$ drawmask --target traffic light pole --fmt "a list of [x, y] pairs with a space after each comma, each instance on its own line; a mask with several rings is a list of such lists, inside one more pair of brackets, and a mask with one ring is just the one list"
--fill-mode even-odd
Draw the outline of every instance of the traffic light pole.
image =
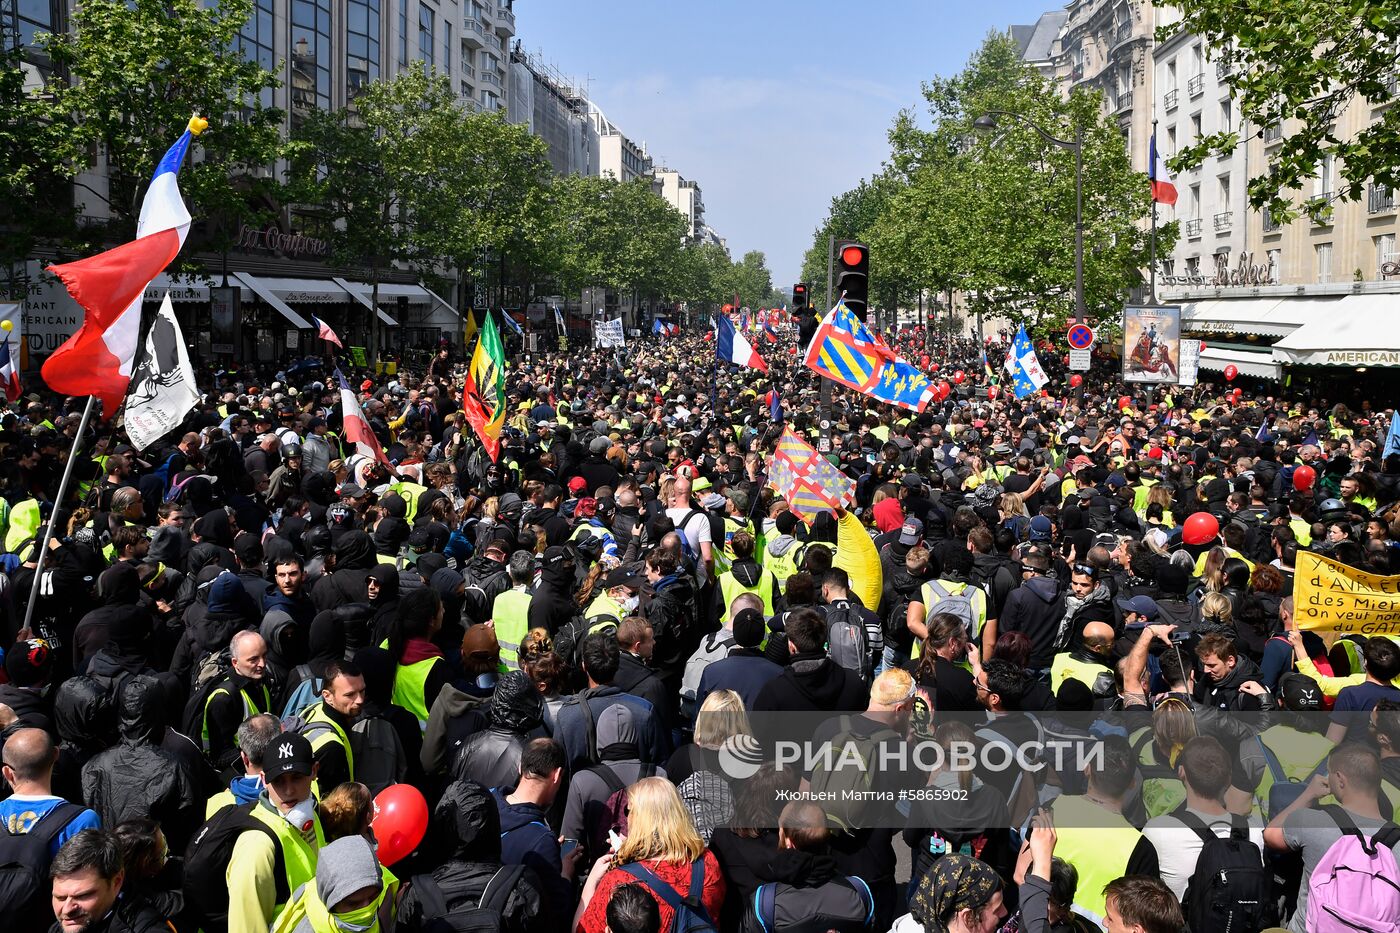
[[[819, 452], [826, 453], [831, 450], [831, 420], [832, 414], [831, 401], [832, 385], [829, 379], [821, 376], [819, 403], [820, 434]], [[830, 235], [828, 241], [826, 293], [826, 303], [828, 307], [834, 304], [831, 300], [832, 286], [832, 273], [835, 239], [834, 235]], [[826, 450], [820, 450], [824, 446]]]

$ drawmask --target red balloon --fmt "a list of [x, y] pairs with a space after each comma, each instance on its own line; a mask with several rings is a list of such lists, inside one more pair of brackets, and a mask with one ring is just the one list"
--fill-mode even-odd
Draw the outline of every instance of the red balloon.
[[1076, 373], [1070, 376], [1069, 382], [1070, 386], [1076, 388], [1080, 387], [1083, 382], [1082, 374]]
[[987, 390], [989, 400], [995, 400], [999, 393], [999, 387], [995, 385], [990, 385]]
[[702, 336], [702, 340], [709, 342], [712, 338], [712, 332], [706, 331]]
[[935, 373], [939, 372], [941, 367], [939, 363], [935, 362], [929, 366], [931, 372]]
[[395, 784], [384, 789], [374, 798], [374, 813], [371, 824], [378, 844], [377, 854], [382, 865], [391, 866], [416, 850], [425, 836], [429, 820], [429, 812], [425, 798], [416, 787], [406, 784]]
[[1233, 364], [1228, 364], [1223, 371], [1224, 378], [1228, 381], [1232, 381], [1238, 376], [1238, 368]]
[[940, 401], [945, 399], [951, 394], [951, 385], [945, 380], [941, 380], [938, 384], [939, 399]]
[[929, 363], [929, 357], [926, 353], [921, 356], [921, 366], [928, 367]]
[[1232, 396], [1236, 401], [1241, 397], [1243, 393], [1243, 389], [1237, 387], [1232, 391]]
[[1300, 465], [1294, 469], [1292, 477], [1292, 482], [1294, 489], [1301, 492], [1305, 492], [1311, 489], [1316, 479], [1316, 473], [1314, 469], [1307, 465]]
[[1131, 398], [1125, 395], [1119, 397], [1118, 404], [1118, 408], [1121, 410], [1127, 409], [1131, 404]]
[[795, 356], [797, 353], [797, 347], [788, 347], [788, 352], [790, 356]]
[[956, 370], [953, 375], [953, 382], [960, 385], [964, 382], [966, 377], [964, 371], [960, 370]]
[[1207, 512], [1198, 512], [1188, 517], [1184, 523], [1182, 537], [1184, 542], [1191, 545], [1203, 545], [1215, 539], [1219, 533], [1219, 522], [1214, 516]]

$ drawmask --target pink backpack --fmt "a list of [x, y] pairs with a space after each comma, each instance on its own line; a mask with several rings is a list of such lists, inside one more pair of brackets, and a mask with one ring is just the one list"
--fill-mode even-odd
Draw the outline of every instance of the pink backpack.
[[1377, 933], [1400, 933], [1400, 868], [1391, 847], [1400, 842], [1400, 826], [1387, 821], [1368, 841], [1341, 807], [1330, 805], [1322, 808], [1336, 823], [1344, 835], [1329, 848], [1310, 876], [1306, 928], [1311, 933], [1355, 933], [1358, 929]]

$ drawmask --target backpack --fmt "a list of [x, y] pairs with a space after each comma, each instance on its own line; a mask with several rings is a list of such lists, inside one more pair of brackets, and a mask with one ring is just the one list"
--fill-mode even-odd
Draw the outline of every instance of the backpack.
[[1197, 816], [1183, 805], [1170, 814], [1196, 833], [1203, 845], [1181, 903], [1190, 930], [1237, 932], [1261, 930], [1275, 926], [1278, 920], [1272, 895], [1272, 874], [1264, 868], [1262, 851], [1249, 838], [1248, 822], [1244, 817], [1232, 814], [1230, 836], [1221, 838]]
[[946, 589], [940, 581], [935, 579], [926, 583], [936, 600], [926, 606], [926, 613], [930, 616], [936, 612], [950, 614], [961, 620], [969, 639], [975, 639], [979, 633], [977, 615], [973, 597], [977, 591], [972, 583], [966, 584], [961, 592], [955, 594]]
[[1255, 739], [1260, 748], [1273, 780], [1269, 790], [1265, 818], [1270, 822], [1281, 812], [1296, 800], [1307, 788], [1314, 776], [1325, 773], [1327, 769], [1327, 757], [1323, 757], [1311, 772], [1300, 781], [1293, 781], [1288, 777], [1276, 755], [1267, 747], [1260, 736], [1256, 734]]
[[723, 776], [707, 768], [697, 749], [693, 744], [686, 747], [688, 760], [693, 772], [678, 784], [677, 790], [699, 833], [708, 846], [715, 828], [729, 825], [734, 813], [733, 793], [730, 784]]
[[[627, 821], [627, 785], [610, 765], [599, 763], [584, 769], [598, 777], [608, 786], [608, 797], [603, 801], [601, 817], [596, 814], [587, 814], [594, 819], [585, 819], [587, 827], [586, 851], [591, 859], [610, 851], [609, 832], [614, 830], [620, 835], [626, 835]], [[656, 765], [645, 762], [640, 765], [638, 780], [656, 775]]]
[[205, 713], [210, 697], [216, 688], [224, 684], [228, 673], [232, 668], [230, 652], [227, 648], [219, 652], [212, 652], [196, 667], [192, 690], [181, 717], [181, 732], [198, 743], [202, 739]]
[[[753, 903], [754, 915], [764, 931], [779, 929], [776, 907], [778, 882], [761, 884], [755, 892]], [[843, 879], [854, 890], [864, 912], [862, 927], [869, 930], [873, 926], [875, 907], [873, 894], [864, 880], [857, 876], [851, 875]], [[849, 922], [848, 918], [841, 918], [824, 915], [816, 919], [820, 920], [823, 929], [829, 928], [834, 930], [838, 922]], [[815, 889], [794, 887], [790, 890], [800, 898], [811, 897], [806, 893]]]
[[683, 673], [680, 691], [680, 707], [682, 715], [686, 721], [693, 722], [698, 711], [697, 697], [699, 685], [705, 669], [711, 663], [726, 658], [739, 647], [735, 641], [732, 632], [726, 628], [705, 636], [696, 652], [687, 660]]
[[660, 878], [640, 863], [631, 863], [621, 866], [621, 870], [630, 875], [646, 887], [657, 897], [673, 909], [672, 921], [666, 933], [718, 933], [718, 929], [703, 905], [704, 862], [703, 857], [692, 864], [691, 882], [687, 893], [683, 899], [670, 884]]
[[[1012, 786], [1006, 797], [1011, 826], [1023, 826], [1033, 811], [1041, 803], [1036, 772], [1029, 773], [1030, 780], [1026, 780], [1028, 772], [1025, 768], [1017, 768]], [[975, 736], [984, 743], [997, 745], [1007, 750], [1013, 760], [1020, 749], [1005, 736], [995, 729], [985, 727], [976, 731]], [[1028, 716], [1036, 731], [1036, 739], [1027, 747], [1039, 749], [1045, 748], [1046, 735], [1038, 717]], [[1047, 769], [1042, 766], [1037, 773], [1044, 775]]]
[[378, 716], [370, 716], [361, 719], [352, 726], [348, 735], [355, 761], [355, 780], [367, 786], [374, 795], [394, 784], [403, 783], [408, 775], [407, 757], [397, 732], [387, 720]]
[[1322, 806], [1344, 835], [1329, 848], [1310, 875], [1306, 928], [1311, 933], [1349, 933], [1356, 930], [1367, 930], [1376, 933], [1397, 933], [1400, 929], [1400, 868], [1391, 847], [1400, 842], [1400, 827], [1387, 821], [1368, 841], [1341, 807], [1333, 805]]
[[902, 736], [890, 729], [880, 729], [869, 735], [862, 735], [854, 730], [852, 715], [844, 715], [838, 718], [837, 733], [828, 741], [829, 758], [818, 761], [812, 769], [809, 783], [813, 799], [822, 800], [829, 820], [841, 829], [851, 830], [861, 825], [862, 812], [872, 803], [879, 745], [886, 741], [902, 742]]
[[913, 600], [896, 590], [892, 590], [881, 600], [881, 610], [885, 615], [883, 623], [883, 634], [886, 645], [899, 648], [907, 652], [912, 645], [913, 637], [907, 626], [907, 611]]
[[826, 615], [827, 635], [827, 653], [836, 664], [860, 677], [863, 682], [868, 684], [872, 674], [872, 661], [869, 637], [863, 620], [857, 610], [849, 605], [841, 606], [828, 606]]
[[580, 614], [575, 614], [567, 625], [561, 628], [555, 637], [555, 651], [568, 662], [574, 671], [582, 671], [581, 652], [583, 642], [588, 636], [597, 632], [616, 632], [621, 620], [610, 614], [601, 614], [586, 618]]
[[288, 677], [289, 684], [295, 684], [288, 695], [280, 718], [286, 721], [298, 716], [319, 699], [321, 690], [321, 679], [314, 676], [309, 664], [301, 664], [294, 668]]
[[183, 882], [186, 911], [198, 928], [208, 932], [226, 930], [229, 906], [229, 893], [226, 875], [235, 844], [243, 832], [258, 831], [265, 833], [273, 844], [274, 860], [273, 875], [276, 886], [274, 903], [286, 903], [291, 893], [288, 887], [283, 849], [273, 829], [252, 816], [252, 810], [260, 803], [256, 801], [220, 810], [198, 830], [186, 849]]
[[79, 804], [63, 801], [30, 826], [27, 833], [16, 833], [0, 822], [0, 908], [11, 924], [18, 923], [21, 933], [39, 933], [51, 927], [53, 914], [49, 901], [50, 886], [49, 881], [50, 852], [56, 839], [85, 808]]
[[429, 873], [412, 876], [410, 885], [417, 894], [421, 907], [420, 929], [425, 933], [497, 933], [504, 928], [505, 912], [511, 894], [520, 882], [525, 869], [524, 865], [503, 865], [488, 881], [476, 906], [450, 910], [442, 890]]

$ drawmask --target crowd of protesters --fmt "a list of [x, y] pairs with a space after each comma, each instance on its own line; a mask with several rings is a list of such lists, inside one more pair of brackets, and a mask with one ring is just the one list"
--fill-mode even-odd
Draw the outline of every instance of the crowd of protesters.
[[[460, 405], [464, 367], [445, 349], [422, 372], [352, 372], [351, 386], [380, 450], [346, 442], [340, 389], [330, 372], [219, 372], [178, 430], [137, 452], [116, 419], [95, 419], [79, 437], [82, 400], [30, 394], [0, 418], [0, 600], [4, 798], [0, 804], [0, 905], [19, 933], [510, 931], [1118, 931], [1394, 929], [1400, 918], [1400, 828], [1400, 642], [1385, 633], [1324, 639], [1299, 622], [1292, 594], [1298, 554], [1308, 550], [1372, 575], [1400, 573], [1400, 457], [1381, 458], [1389, 415], [1285, 394], [1228, 394], [1225, 386], [1069, 389], [1062, 381], [1020, 401], [987, 385], [1004, 343], [941, 339], [931, 354], [917, 329], [891, 338], [909, 357], [953, 382], [949, 397], [915, 414], [836, 386], [828, 412], [791, 332], [756, 340], [769, 372], [715, 367], [708, 334], [635, 339], [624, 352], [586, 348], [511, 357], [501, 456], [490, 458]], [[1084, 768], [994, 767], [995, 755], [898, 776], [867, 767], [880, 751], [922, 741], [942, 750], [1043, 747], [1048, 735], [1097, 750]], [[822, 513], [794, 512], [770, 479], [778, 438], [789, 428], [821, 449], [853, 485], [849, 500]], [[858, 776], [829, 763], [783, 764], [774, 747], [787, 738], [818, 739], [855, 752]], [[431, 818], [406, 839], [391, 799], [406, 785], [425, 799]], [[1203, 542], [1182, 530], [1202, 513], [1214, 529]], [[879, 803], [842, 805], [852, 786]]]

